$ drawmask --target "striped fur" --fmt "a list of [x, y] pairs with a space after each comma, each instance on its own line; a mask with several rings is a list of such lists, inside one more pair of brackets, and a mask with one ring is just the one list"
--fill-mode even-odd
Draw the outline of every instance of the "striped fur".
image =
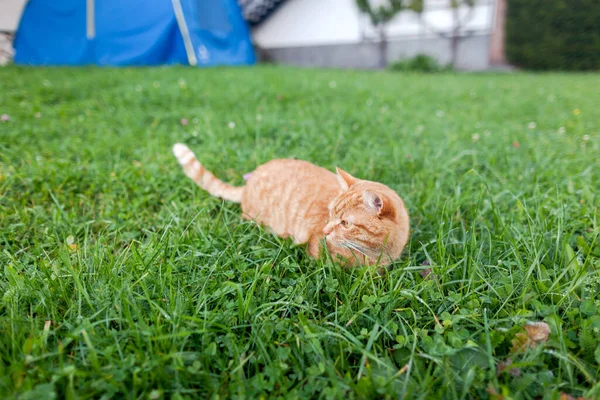
[[213, 196], [237, 203], [241, 202], [244, 188], [230, 185], [223, 182], [217, 178], [198, 161], [195, 155], [187, 146], [178, 143], [173, 146], [173, 153], [182, 167], [185, 174], [195, 182], [199, 186]]
[[336, 174], [305, 161], [288, 159], [276, 159], [257, 167], [255, 171], [245, 175], [246, 186], [236, 187], [224, 183], [203, 167], [189, 148], [182, 144], [175, 144], [173, 151], [187, 176], [212, 195], [241, 204], [243, 217], [269, 227], [280, 237], [291, 237], [295, 243], [308, 243], [308, 254], [316, 258], [320, 256], [323, 243], [331, 255], [349, 264], [388, 265], [400, 256], [409, 236], [409, 217], [402, 200], [393, 190], [383, 184], [358, 179], [338, 168]]

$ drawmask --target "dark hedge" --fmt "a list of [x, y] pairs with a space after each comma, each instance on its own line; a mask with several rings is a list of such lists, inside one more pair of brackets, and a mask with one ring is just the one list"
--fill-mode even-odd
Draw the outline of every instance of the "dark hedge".
[[508, 0], [508, 9], [506, 31], [506, 48], [507, 56], [512, 64], [526, 69], [541, 70], [595, 70], [600, 69], [600, 0]]

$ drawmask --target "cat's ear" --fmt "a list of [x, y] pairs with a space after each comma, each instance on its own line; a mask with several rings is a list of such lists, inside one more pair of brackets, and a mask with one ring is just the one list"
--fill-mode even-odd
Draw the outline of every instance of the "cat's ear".
[[366, 189], [363, 193], [363, 200], [366, 208], [375, 213], [381, 217], [394, 217], [394, 209], [386, 198]]
[[366, 208], [378, 214], [380, 213], [383, 207], [383, 201], [381, 197], [375, 193], [367, 190], [363, 192], [363, 200]]
[[336, 166], [337, 178], [340, 185], [343, 190], [346, 190], [355, 183], [356, 179], [348, 173], [337, 167]]

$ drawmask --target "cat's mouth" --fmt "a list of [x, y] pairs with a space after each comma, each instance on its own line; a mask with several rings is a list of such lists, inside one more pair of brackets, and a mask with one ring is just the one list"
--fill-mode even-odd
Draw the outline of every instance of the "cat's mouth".
[[367, 256], [368, 250], [362, 246], [353, 242], [345, 241], [341, 243], [340, 242], [339, 246], [351, 250], [355, 251], [365, 256]]
[[362, 244], [347, 240], [334, 234], [330, 234], [325, 236], [326, 241], [337, 247], [346, 249], [351, 251], [356, 254], [360, 254], [364, 256], [364, 257], [375, 258], [379, 257], [380, 252], [374, 249], [368, 248], [363, 245]]
[[380, 251], [375, 250], [354, 242], [346, 241], [342, 241], [341, 243], [337, 244], [339, 247], [343, 247], [355, 253], [360, 254], [367, 258], [373, 259], [377, 259], [380, 255]]

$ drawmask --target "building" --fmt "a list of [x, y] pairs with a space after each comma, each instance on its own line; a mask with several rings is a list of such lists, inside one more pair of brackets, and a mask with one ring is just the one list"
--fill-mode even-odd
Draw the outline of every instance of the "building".
[[[363, 68], [377, 68], [379, 64], [379, 35], [366, 16], [359, 11], [354, 0], [238, 0], [246, 19], [252, 27], [252, 38], [262, 60], [291, 65], [319, 67]], [[424, 12], [420, 15], [411, 11], [402, 12], [385, 27], [388, 39], [387, 59], [391, 61], [414, 56], [421, 53], [433, 56], [444, 65], [452, 60], [451, 41], [448, 37], [454, 28], [453, 15], [449, 0], [424, 0]], [[456, 68], [464, 70], [483, 70], [504, 65], [504, 12], [507, 0], [476, 0], [476, 5], [471, 9], [464, 7], [458, 13], [460, 19], [464, 20], [456, 53]], [[0, 0], [0, 64], [12, 54], [10, 45], [26, 0]], [[387, 0], [371, 0], [382, 2]]]
[[[354, 0], [240, 0], [246, 18], [253, 26], [253, 39], [264, 60], [278, 63], [318, 67], [375, 68], [379, 66], [379, 35], [367, 16], [359, 11]], [[391, 61], [421, 54], [431, 55], [444, 65], [452, 61], [451, 41], [448, 37], [455, 27], [453, 11], [450, 7], [450, 0], [425, 0], [424, 11], [421, 15], [411, 11], [404, 11], [395, 17], [386, 27], [387, 39], [387, 59]], [[476, 0], [474, 8], [463, 7], [458, 10], [458, 18], [462, 21], [456, 55], [456, 68], [464, 70], [485, 70], [504, 63], [503, 52], [503, 13], [505, 0]]]
[[12, 41], [14, 37], [14, 33], [16, 32], [23, 8], [27, 0], [0, 0], [0, 65], [3, 65], [11, 59], [13, 54], [12, 47]]

